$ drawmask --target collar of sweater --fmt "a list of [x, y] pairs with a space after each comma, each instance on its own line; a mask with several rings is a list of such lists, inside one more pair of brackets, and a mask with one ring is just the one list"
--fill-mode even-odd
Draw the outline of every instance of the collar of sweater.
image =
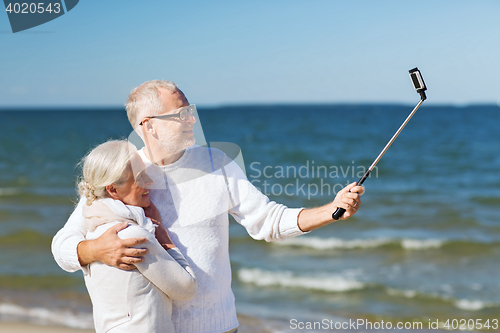
[[192, 153], [192, 149], [198, 148], [201, 147], [197, 145], [193, 145], [193, 146], [186, 148], [183, 154], [178, 160], [173, 163], [166, 165], [159, 165], [154, 163], [146, 156], [145, 151], [146, 147], [144, 147], [138, 151], [139, 155], [147, 167], [148, 166], [153, 165], [158, 167], [164, 170], [172, 170], [180, 167], [184, 165], [185, 161], [189, 159], [189, 155]]

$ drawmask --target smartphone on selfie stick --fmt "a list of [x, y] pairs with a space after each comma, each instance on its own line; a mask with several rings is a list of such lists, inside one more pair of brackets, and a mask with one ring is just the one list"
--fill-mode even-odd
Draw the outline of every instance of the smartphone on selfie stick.
[[[420, 72], [417, 67], [410, 70], [409, 71], [410, 78], [417, 93], [420, 93], [421, 99], [419, 102], [397, 131], [365, 173], [362, 177], [358, 180], [357, 185], [362, 185], [376, 165], [388, 149], [392, 144], [409, 121], [413, 116], [423, 102], [426, 98], [425, 92], [427, 89], [422, 76]], [[336, 211], [332, 215], [333, 220], [338, 220], [345, 213], [345, 209], [338, 207]]]

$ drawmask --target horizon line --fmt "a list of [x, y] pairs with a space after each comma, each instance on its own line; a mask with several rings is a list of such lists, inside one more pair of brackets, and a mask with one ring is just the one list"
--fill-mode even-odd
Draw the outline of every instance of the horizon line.
[[[412, 105], [411, 103], [401, 102], [307, 102], [293, 103], [280, 102], [278, 103], [238, 103], [216, 104], [196, 104], [197, 108], [202, 109], [214, 109], [236, 107], [234, 108], [247, 107], [290, 107], [313, 106], [404, 106], [404, 107]], [[68, 105], [46, 106], [36, 106], [0, 105], [0, 112], [7, 111], [69, 111], [86, 110], [90, 111], [95, 110], [125, 110], [125, 107], [120, 105]], [[500, 107], [500, 103], [489, 102], [461, 103], [441, 103], [435, 102], [424, 104], [429, 107], [446, 107], [463, 108], [475, 106], [485, 107], [492, 106]]]

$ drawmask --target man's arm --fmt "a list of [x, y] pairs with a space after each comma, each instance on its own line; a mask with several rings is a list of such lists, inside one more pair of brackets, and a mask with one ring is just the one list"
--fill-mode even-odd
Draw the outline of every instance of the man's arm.
[[361, 203], [361, 196], [364, 192], [364, 188], [361, 186], [356, 186], [356, 183], [352, 183], [340, 191], [339, 191], [334, 200], [334, 201], [321, 207], [302, 210], [298, 216], [297, 223], [299, 228], [304, 232], [308, 232], [334, 222], [332, 215], [338, 207], [346, 209], [346, 211], [339, 220], [344, 220], [355, 214]]
[[136, 269], [135, 265], [144, 261], [144, 255], [148, 253], [147, 248], [130, 248], [147, 242], [147, 238], [136, 238], [122, 239], [117, 236], [118, 232], [128, 227], [128, 223], [124, 222], [110, 228], [98, 238], [93, 240], [84, 240], [77, 244], [77, 253], [79, 262], [81, 266], [85, 266], [95, 261], [99, 261], [111, 266], [126, 270]]
[[280, 204], [271, 201], [250, 183], [242, 171], [233, 161], [225, 164], [224, 168], [227, 175], [227, 182], [232, 205], [229, 211], [237, 221], [244, 226], [249, 234], [255, 239], [263, 239], [267, 241], [277, 241], [300, 235], [333, 222], [332, 214], [339, 207], [347, 210], [340, 219], [345, 220], [356, 212], [360, 204], [360, 196], [364, 193], [364, 188], [353, 183], [340, 191], [332, 202], [324, 206], [310, 209], [292, 209]]
[[100, 261], [108, 265], [124, 269], [135, 269], [134, 264], [144, 261], [142, 257], [147, 253], [147, 249], [138, 249], [128, 247], [144, 243], [148, 240], [139, 238], [121, 240], [117, 235], [118, 232], [126, 227], [127, 223], [120, 224], [111, 228], [99, 238], [94, 240], [85, 240], [86, 231], [84, 225], [84, 219], [82, 213], [82, 209], [86, 199], [82, 198], [65, 225], [54, 237], [52, 243], [52, 252], [56, 261], [61, 268], [69, 272], [73, 272], [83, 268], [94, 261]]

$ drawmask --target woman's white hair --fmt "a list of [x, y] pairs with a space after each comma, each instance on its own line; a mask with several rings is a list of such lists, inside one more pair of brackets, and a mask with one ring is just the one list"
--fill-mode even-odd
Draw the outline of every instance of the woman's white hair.
[[125, 140], [110, 140], [98, 146], [91, 151], [82, 159], [81, 164], [83, 164], [82, 175], [78, 184], [78, 190], [80, 195], [87, 198], [87, 205], [91, 205], [94, 200], [109, 197], [105, 186], [113, 184], [119, 186], [128, 180], [129, 174], [127, 171], [131, 169], [131, 158], [137, 151], [136, 146]]
[[158, 115], [162, 111], [164, 106], [160, 98], [160, 93], [159, 88], [163, 88], [173, 92], [177, 90], [177, 85], [171, 81], [157, 80], [151, 80], [153, 81], [148, 81], [133, 89], [129, 95], [125, 105], [129, 121], [134, 129], [138, 127], [143, 118], [149, 116]]

